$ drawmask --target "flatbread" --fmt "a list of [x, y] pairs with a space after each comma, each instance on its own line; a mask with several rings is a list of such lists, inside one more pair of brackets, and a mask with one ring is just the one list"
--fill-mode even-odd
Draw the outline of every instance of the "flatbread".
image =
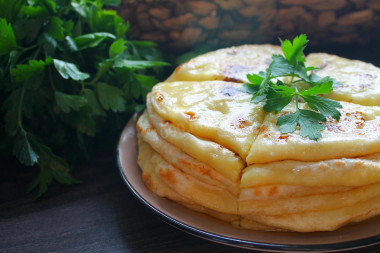
[[174, 201], [191, 205], [195, 203], [185, 197], [180, 195], [174, 191], [163, 182], [156, 174], [151, 159], [154, 153], [153, 149], [148, 144], [143, 141], [140, 135], [138, 135], [138, 150], [139, 148], [138, 163], [142, 171], [142, 178], [143, 182], [148, 189], [154, 193], [161, 197], [166, 197]]
[[239, 213], [242, 215], [282, 215], [315, 211], [325, 211], [355, 205], [360, 202], [372, 199], [380, 195], [380, 183], [367, 185], [353, 188], [349, 190], [330, 193], [316, 194], [300, 197], [291, 197], [273, 200], [239, 200]]
[[334, 91], [323, 96], [336, 100], [351, 102], [358, 104], [370, 106], [380, 106], [380, 68], [377, 67], [371, 64], [356, 60], [352, 60], [334, 55], [323, 53], [315, 53], [307, 55], [306, 59], [306, 65], [309, 66], [320, 67], [320, 70], [315, 71], [316, 74], [322, 77], [329, 76], [338, 80], [344, 85], [341, 87], [335, 88]]
[[318, 194], [328, 194], [350, 190], [356, 187], [351, 186], [325, 186], [321, 187], [317, 186], [290, 185], [280, 184], [270, 184], [272, 185], [267, 185], [250, 187], [241, 189], [239, 199], [241, 201], [248, 201], [273, 200], [286, 199], [291, 198], [312, 196]]
[[233, 214], [229, 214], [218, 212], [214, 210], [204, 207], [206, 206], [199, 205], [187, 198], [179, 194], [173, 190], [161, 180], [161, 178], [156, 175], [155, 169], [152, 163], [152, 158], [155, 153], [153, 149], [147, 143], [143, 141], [140, 135], [138, 135], [138, 139], [139, 155], [138, 161], [139, 165], [142, 170], [142, 178], [145, 185], [149, 190], [161, 197], [165, 197], [176, 202], [177, 202], [190, 209], [207, 214], [221, 220], [229, 222], [236, 225], [240, 224], [240, 216]]
[[229, 214], [238, 214], [237, 200], [235, 195], [220, 187], [207, 184], [192, 176], [183, 172], [183, 171], [166, 162], [162, 157], [155, 153], [152, 157], [152, 163], [155, 169], [156, 175], [172, 189], [181, 195], [184, 196], [197, 204], [218, 212]]
[[245, 45], [217, 50], [194, 58], [178, 66], [171, 76], [167, 80], [168, 82], [179, 81], [199, 81], [220, 80], [238, 82], [248, 82], [246, 75], [249, 73], [258, 73], [265, 70], [271, 63], [273, 54], [282, 54], [281, 48], [279, 46], [267, 45]]
[[197, 136], [203, 138], [216, 142], [238, 154], [244, 159], [247, 155], [253, 141], [257, 135], [260, 126], [264, 118], [264, 111], [261, 104], [255, 104], [250, 102], [252, 96], [246, 93], [240, 92], [241, 84], [219, 81], [206, 81], [204, 82], [165, 82], [157, 84], [147, 98], [147, 100], [160, 117], [171, 122], [177, 127]]
[[[332, 119], [328, 120], [325, 124], [325, 130], [321, 131], [322, 137], [316, 141], [307, 138], [303, 138], [297, 129], [294, 133], [285, 134], [281, 134], [276, 124], [278, 115], [271, 113], [267, 113], [263, 123], [260, 128], [260, 132], [257, 138], [256, 138], [246, 159], [247, 164], [262, 163], [283, 160], [317, 161], [339, 158], [343, 158], [356, 157], [380, 152], [380, 107], [376, 106], [364, 106], [345, 102], [341, 102], [343, 109], [340, 110], [342, 116], [339, 122]], [[283, 114], [295, 111], [295, 106], [292, 102], [280, 113]]]
[[243, 216], [241, 223], [243, 223], [246, 219], [255, 221], [259, 223], [263, 223], [267, 225], [285, 230], [300, 232], [329, 231], [332, 231], [350, 223], [359, 222], [368, 219], [377, 215], [380, 213], [380, 196], [375, 197], [375, 198], [360, 202], [355, 205], [345, 207], [331, 210], [299, 213], [288, 215], [251, 215]]
[[261, 164], [256, 164], [248, 166], [243, 172], [241, 182], [241, 188], [245, 188], [268, 185], [295, 185], [320, 187], [329, 186], [343, 186], [354, 187], [372, 184], [380, 181], [380, 153], [357, 158], [349, 158], [335, 159], [316, 162], [304, 162], [288, 160]]
[[202, 162], [210, 166], [223, 175], [229, 178], [231, 181], [236, 182], [240, 181], [241, 170], [244, 168], [245, 164], [241, 158], [233, 152], [219, 144], [208, 140], [200, 138], [177, 127], [169, 121], [166, 121], [155, 112], [150, 103], [147, 103], [147, 111], [149, 120], [162, 138], [171, 144], [177, 147], [189, 155]]
[[238, 194], [239, 190], [239, 182], [234, 182], [219, 173], [213, 168], [201, 162], [186, 154], [176, 147], [171, 145], [160, 137], [155, 129], [153, 128], [148, 119], [147, 112], [144, 112], [140, 117], [137, 123], [137, 129], [140, 135], [145, 142], [149, 143], [149, 145], [167, 161], [175, 166], [184, 170], [187, 174], [191, 175], [204, 182], [212, 186], [216, 186], [223, 187], [234, 194]]

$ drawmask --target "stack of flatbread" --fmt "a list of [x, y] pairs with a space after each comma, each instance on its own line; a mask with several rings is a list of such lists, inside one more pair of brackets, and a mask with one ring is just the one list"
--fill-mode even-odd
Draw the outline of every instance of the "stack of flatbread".
[[[203, 212], [241, 227], [259, 230], [281, 230], [305, 232], [334, 230], [346, 224], [370, 218], [380, 213], [380, 69], [370, 64], [323, 53], [311, 54], [306, 57], [306, 65], [322, 68], [315, 73], [321, 76], [330, 76], [345, 84], [325, 96], [342, 102], [341, 117], [339, 122], [332, 119], [326, 122], [321, 138], [317, 141], [301, 137], [298, 130], [290, 134], [281, 134], [276, 123], [277, 115], [265, 112], [262, 104], [250, 103], [252, 95], [240, 91], [248, 73], [256, 73], [269, 67], [272, 54], [281, 54], [281, 48], [270, 45], [247, 45], [214, 51], [197, 57], [177, 67], [174, 73], [164, 82], [157, 84], [147, 96], [147, 108], [137, 122], [139, 149], [138, 161], [142, 171], [142, 177], [146, 187], [158, 195], [173, 200], [199, 212]], [[281, 113], [294, 112], [295, 106], [290, 103]]]

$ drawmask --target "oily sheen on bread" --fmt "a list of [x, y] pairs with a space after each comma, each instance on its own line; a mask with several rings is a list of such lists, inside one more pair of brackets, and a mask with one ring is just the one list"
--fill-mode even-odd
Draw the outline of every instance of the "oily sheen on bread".
[[[330, 231], [353, 222], [358, 222], [380, 214], [380, 95], [379, 84], [380, 69], [370, 64], [321, 53], [307, 56], [307, 65], [319, 67], [318, 75], [334, 77], [344, 84], [326, 96], [341, 102], [343, 108], [339, 109], [342, 116], [339, 122], [329, 118], [318, 142], [301, 137], [298, 130], [290, 134], [281, 134], [276, 123], [277, 114], [264, 112], [263, 105], [250, 102], [252, 96], [240, 90], [248, 73], [256, 73], [266, 68], [270, 63], [272, 54], [281, 54], [281, 48], [270, 45], [246, 45], [214, 51], [197, 57], [179, 66], [165, 82], [157, 84], [147, 96], [147, 108], [137, 122], [139, 145], [138, 161], [141, 168], [143, 181], [148, 189], [160, 196], [170, 199], [194, 210], [205, 213], [243, 228], [262, 230], [308, 232], [317, 231]], [[295, 104], [290, 103], [281, 113], [293, 112]], [[307, 106], [300, 101], [300, 108]]]

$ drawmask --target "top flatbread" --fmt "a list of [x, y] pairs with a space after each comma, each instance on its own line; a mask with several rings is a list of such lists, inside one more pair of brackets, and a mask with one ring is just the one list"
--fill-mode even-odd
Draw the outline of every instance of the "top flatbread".
[[[221, 80], [237, 82], [248, 82], [246, 75], [263, 71], [270, 65], [272, 54], [282, 54], [280, 46], [266, 45], [243, 45], [241, 46], [222, 49], [207, 53], [194, 58], [177, 67], [167, 81], [198, 81]], [[351, 102], [363, 105], [380, 106], [380, 68], [368, 63], [356, 60], [352, 60], [334, 55], [323, 53], [311, 53], [306, 58], [306, 66], [318, 67], [322, 69], [313, 72], [322, 77], [330, 76], [343, 83], [343, 86], [336, 89], [331, 93], [324, 96], [335, 100]]]
[[267, 45], [242, 45], [244, 46], [232, 47], [213, 51], [194, 58], [176, 68], [172, 75], [166, 81], [197, 81], [220, 80], [239, 82], [247, 82], [246, 74], [251, 73], [257, 73], [266, 69], [271, 63], [273, 54], [282, 54], [281, 48], [279, 46]]
[[246, 93], [240, 92], [239, 89], [242, 85], [237, 83], [218, 81], [206, 81], [202, 82], [166, 82], [156, 85], [148, 97], [148, 101], [160, 117], [171, 122], [178, 128], [202, 138], [208, 139], [218, 143], [236, 153], [245, 159], [254, 140], [258, 133], [258, 129], [264, 118], [264, 111], [261, 104], [255, 104], [250, 102], [252, 96]]
[[200, 138], [177, 127], [160, 117], [153, 109], [151, 104], [147, 103], [147, 112], [149, 120], [163, 139], [177, 147], [196, 159], [210, 166], [234, 182], [238, 182], [240, 179], [240, 173], [245, 165], [244, 161], [237, 155], [233, 152], [219, 144], [206, 139]]
[[[342, 115], [339, 122], [332, 119], [328, 120], [325, 124], [325, 129], [321, 132], [322, 136], [318, 141], [311, 140], [303, 137], [299, 134], [299, 130], [288, 134], [281, 134], [276, 124], [278, 115], [271, 113], [267, 113], [264, 121], [260, 128], [260, 132], [257, 138], [256, 138], [246, 159], [247, 164], [262, 163], [283, 160], [318, 161], [337, 158], [350, 157], [356, 157], [380, 152], [380, 107], [376, 106], [363, 106], [351, 103], [341, 102], [343, 107], [340, 111]], [[294, 103], [290, 103], [281, 113], [294, 112], [295, 108]]]
[[332, 92], [324, 96], [335, 100], [351, 102], [363, 105], [380, 106], [380, 69], [371, 64], [356, 60], [352, 60], [334, 55], [323, 53], [314, 53], [308, 55], [306, 58], [306, 65], [309, 66], [320, 67], [320, 70], [315, 71], [315, 73], [322, 77], [329, 76], [339, 80], [344, 86], [336, 88]]

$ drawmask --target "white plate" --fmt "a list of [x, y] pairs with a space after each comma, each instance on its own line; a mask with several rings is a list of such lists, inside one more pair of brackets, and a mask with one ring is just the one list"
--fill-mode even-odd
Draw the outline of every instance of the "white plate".
[[144, 185], [141, 178], [141, 171], [137, 163], [137, 143], [135, 126], [137, 115], [134, 115], [124, 129], [119, 140], [118, 153], [118, 160], [121, 176], [128, 187], [132, 192], [144, 205], [157, 214], [167, 222], [182, 230], [199, 237], [220, 243], [243, 248], [248, 248], [258, 250], [275, 252], [296, 251], [308, 251], [327, 252], [348, 250], [360, 248], [380, 243], [380, 217], [342, 228], [336, 231], [330, 232], [297, 233], [295, 232], [276, 232], [254, 231], [236, 228], [227, 223], [218, 220], [209, 216], [188, 209], [165, 198], [158, 197], [147, 189]]

